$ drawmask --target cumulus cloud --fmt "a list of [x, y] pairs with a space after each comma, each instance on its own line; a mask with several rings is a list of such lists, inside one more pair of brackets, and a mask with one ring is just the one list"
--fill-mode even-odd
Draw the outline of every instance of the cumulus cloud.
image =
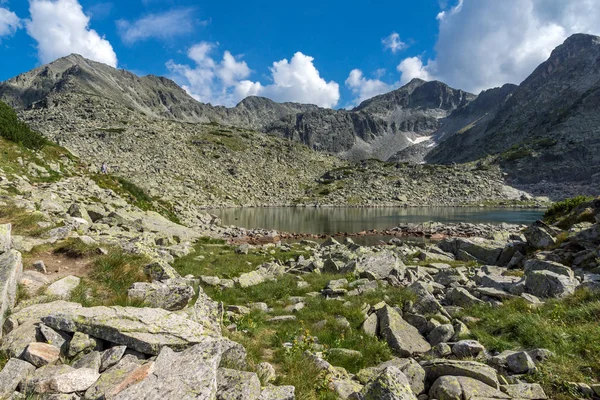
[[334, 107], [338, 102], [340, 97], [338, 84], [334, 82], [326, 82], [320, 75], [313, 63], [314, 59], [301, 53], [297, 52], [290, 61], [286, 59], [274, 63], [270, 69], [272, 83], [265, 85], [259, 82], [254, 82], [247, 79], [252, 72], [245, 61], [240, 61], [229, 52], [225, 51], [221, 61], [217, 61], [210, 55], [217, 45], [210, 43], [202, 42], [189, 49], [188, 57], [195, 62], [195, 66], [178, 64], [171, 60], [167, 64], [167, 68], [173, 73], [176, 80], [182, 83], [182, 87], [196, 99], [203, 102], [231, 106], [248, 96], [257, 95], [267, 97], [280, 102], [287, 101], [316, 104], [325, 107]]
[[401, 74], [400, 84], [405, 84], [413, 79], [418, 78], [427, 81], [431, 80], [432, 77], [427, 69], [433, 65], [431, 61], [427, 66], [424, 66], [422, 60], [418, 57], [412, 57], [404, 59], [397, 67], [397, 69]]
[[109, 41], [102, 37], [94, 30], [89, 27], [90, 18], [84, 14], [82, 7], [77, 0], [30, 0], [30, 9], [31, 18], [26, 24], [28, 34], [37, 41], [38, 54], [41, 61], [45, 63], [70, 54], [77, 53], [87, 58], [116, 67], [117, 63], [117, 57]]
[[193, 9], [188, 8], [172, 10], [162, 13], [151, 14], [132, 22], [125, 20], [121, 20], [117, 21], [117, 27], [123, 42], [130, 44], [150, 38], [167, 39], [187, 34], [193, 32], [196, 24]]
[[383, 39], [382, 40], [382, 45], [383, 43], [385, 49], [389, 49], [394, 54], [406, 48], [407, 44], [400, 40], [400, 37], [398, 33], [394, 32], [387, 37]]
[[[445, 82], [449, 85], [477, 93], [483, 89], [499, 86], [505, 83], [521, 83], [539, 64], [547, 59], [553, 49], [573, 33], [584, 33], [599, 34], [600, 8], [595, 0], [502, 0], [459, 0], [449, 10], [438, 13], [439, 31], [435, 58], [423, 65], [413, 59], [404, 60], [401, 72], [416, 76], [428, 76]], [[403, 75], [402, 81], [410, 80]]]
[[0, 37], [11, 35], [13, 34], [22, 26], [20, 18], [13, 12], [5, 8], [0, 8]]
[[350, 72], [349, 76], [345, 82], [346, 85], [351, 91], [355, 97], [350, 106], [355, 106], [366, 100], [375, 96], [389, 91], [393, 89], [395, 85], [389, 85], [379, 79], [383, 75], [381, 70], [376, 71], [376, 79], [371, 79], [365, 78], [362, 71], [358, 69], [355, 69]]

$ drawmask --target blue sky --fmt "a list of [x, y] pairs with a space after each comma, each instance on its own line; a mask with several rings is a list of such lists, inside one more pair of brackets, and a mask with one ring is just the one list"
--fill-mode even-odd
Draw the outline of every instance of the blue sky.
[[412, 78], [439, 79], [455, 87], [475, 92], [509, 82], [518, 84], [569, 35], [576, 32], [598, 33], [596, 26], [600, 19], [599, 0], [453, 0], [305, 1], [301, 3], [261, 0], [257, 1], [119, 0], [0, 0], [0, 80], [5, 80], [56, 58], [73, 52], [144, 75], [151, 74], [172, 77], [199, 101], [233, 106], [246, 95], [262, 95], [278, 101], [297, 101], [338, 108], [352, 106], [369, 97], [397, 88]]

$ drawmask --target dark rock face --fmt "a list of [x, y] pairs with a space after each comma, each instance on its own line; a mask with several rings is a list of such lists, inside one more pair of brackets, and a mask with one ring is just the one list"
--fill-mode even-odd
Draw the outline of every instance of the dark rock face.
[[[458, 130], [454, 127], [454, 132], [425, 158], [432, 163], [446, 163], [472, 161], [490, 154], [498, 155], [498, 161], [515, 183], [534, 183], [544, 180], [557, 182], [566, 181], [589, 181], [591, 176], [600, 172], [599, 146], [600, 100], [600, 37], [578, 34], [572, 36], [553, 51], [549, 59], [543, 63], [517, 88], [494, 89], [507, 95], [497, 97], [490, 103], [489, 112], [476, 121]], [[480, 99], [453, 113], [441, 126], [460, 120], [459, 116], [477, 104]]]

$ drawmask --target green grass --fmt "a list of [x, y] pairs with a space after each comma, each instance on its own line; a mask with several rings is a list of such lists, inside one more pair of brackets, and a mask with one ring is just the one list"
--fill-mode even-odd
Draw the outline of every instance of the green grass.
[[175, 223], [180, 223], [179, 219], [173, 210], [172, 205], [164, 200], [159, 199], [155, 199], [148, 195], [143, 189], [127, 179], [117, 176], [106, 174], [95, 174], [90, 176], [99, 187], [112, 190], [119, 195], [125, 198], [128, 202], [145, 211], [153, 211], [158, 213]]
[[0, 136], [15, 143], [19, 144], [28, 149], [37, 150], [41, 149], [50, 142], [37, 132], [32, 131], [26, 123], [19, 120], [14, 110], [9, 106], [3, 102], [0, 101]]
[[0, 371], [1, 371], [9, 360], [9, 359], [8, 355], [3, 352], [0, 351]]
[[[236, 277], [243, 273], [253, 271], [260, 265], [266, 262], [273, 261], [279, 261], [284, 262], [291, 258], [295, 260], [298, 256], [309, 254], [302, 250], [283, 251], [279, 248], [273, 248], [273, 253], [257, 250], [250, 250], [247, 255], [239, 254], [235, 252], [236, 247], [224, 244], [221, 239], [202, 238], [195, 247], [195, 252], [187, 256], [176, 260], [173, 267], [183, 276], [190, 274], [195, 276], [206, 275], [215, 275], [221, 278], [231, 278]], [[200, 260], [200, 255], [205, 258]]]
[[585, 196], [579, 196], [567, 199], [563, 201], [557, 202], [551, 205], [546, 212], [543, 218], [550, 223], [554, 222], [572, 212], [578, 207], [583, 204], [592, 200], [593, 200], [593, 197]]
[[38, 237], [45, 233], [52, 228], [42, 228], [37, 224], [45, 221], [43, 214], [36, 212], [29, 212], [25, 209], [16, 207], [13, 203], [6, 206], [0, 206], [0, 223], [12, 223], [12, 233], [16, 235]]
[[144, 282], [148, 280], [143, 271], [143, 266], [147, 264], [150, 260], [143, 256], [134, 254], [124, 253], [121, 249], [111, 248], [108, 254], [99, 256], [93, 260], [88, 277], [82, 279], [81, 283], [72, 294], [71, 301], [77, 302], [89, 307], [100, 305], [108, 306], [112, 305], [131, 306], [142, 306], [142, 304], [132, 303], [127, 300], [127, 291], [134, 282]]
[[533, 382], [541, 383], [549, 397], [556, 400], [574, 399], [566, 384], [568, 382], [578, 382], [597, 383], [600, 374], [600, 293], [582, 290], [572, 296], [562, 300], [552, 300], [537, 308], [531, 308], [526, 302], [519, 300], [505, 302], [503, 306], [496, 308], [482, 306], [467, 310], [464, 314], [481, 319], [470, 329], [475, 337], [491, 351], [498, 351], [520, 349], [546, 348], [552, 351], [556, 356], [539, 365], [539, 372], [529, 378]]

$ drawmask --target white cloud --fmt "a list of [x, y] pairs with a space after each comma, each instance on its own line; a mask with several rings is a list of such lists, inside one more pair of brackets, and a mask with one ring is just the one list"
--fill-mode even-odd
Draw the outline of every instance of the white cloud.
[[327, 82], [322, 78], [313, 63], [313, 58], [297, 52], [290, 62], [286, 59], [274, 63], [270, 69], [273, 83], [265, 85], [247, 79], [252, 72], [246, 62], [237, 60], [230, 52], [225, 51], [222, 60], [218, 62], [209, 54], [216, 48], [214, 44], [202, 42], [189, 49], [187, 56], [197, 64], [193, 67], [187, 65], [177, 64], [171, 60], [167, 64], [168, 69], [173, 73], [176, 80], [181, 83], [185, 90], [198, 100], [204, 102], [231, 106], [248, 96], [257, 95], [267, 97], [280, 102], [286, 101], [316, 104], [325, 107], [334, 107], [338, 102], [340, 97], [338, 84], [334, 82]]
[[[439, 32], [435, 59], [422, 66], [414, 58], [403, 61], [402, 72], [413, 76], [424, 75], [443, 81], [451, 86], [460, 88], [476, 93], [484, 89], [510, 83], [520, 83], [541, 63], [547, 59], [553, 49], [559, 45], [570, 35], [576, 33], [600, 34], [600, 9], [596, 0], [459, 0], [454, 6], [438, 15]], [[403, 76], [402, 81], [410, 80]]]
[[355, 69], [350, 72], [349, 76], [345, 82], [347, 87], [350, 89], [355, 96], [351, 106], [355, 106], [366, 100], [375, 96], [389, 91], [393, 89], [394, 85], [389, 85], [379, 79], [382, 73], [379, 69], [376, 74], [377, 78], [375, 79], [371, 79], [365, 78], [362, 71], [358, 69]]
[[[195, 66], [191, 67], [187, 65], [177, 64], [172, 60], [167, 63], [167, 67], [186, 91], [198, 101], [209, 103], [227, 105], [233, 105], [240, 100], [239, 81], [248, 77], [252, 71], [244, 61], [239, 61], [229, 52], [225, 51], [222, 61], [216, 62], [210, 54], [217, 45], [207, 42], [201, 42], [191, 47], [186, 55], [195, 62]], [[248, 85], [244, 85], [247, 91], [253, 90]]]
[[382, 40], [382, 45], [383, 43], [385, 49], [389, 49], [394, 54], [401, 50], [402, 50], [408, 47], [407, 44], [400, 40], [400, 37], [398, 33], [394, 32], [387, 37], [383, 39]]
[[5, 8], [0, 8], [0, 37], [14, 34], [18, 29], [22, 26], [20, 18], [13, 12]]
[[167, 39], [187, 34], [193, 32], [196, 22], [194, 18], [193, 8], [171, 10], [164, 13], [151, 14], [132, 22], [125, 20], [118, 20], [116, 24], [123, 42], [130, 44], [150, 38]]
[[429, 63], [428, 66], [424, 66], [422, 60], [418, 57], [405, 58], [397, 67], [397, 71], [401, 73], [401, 84], [405, 84], [413, 79], [418, 78], [423, 80], [428, 81], [432, 79], [432, 77], [428, 71], [428, 67], [433, 64]]
[[40, 60], [45, 63], [73, 53], [77, 53], [87, 58], [116, 67], [117, 63], [117, 57], [109, 41], [100, 36], [96, 31], [89, 28], [89, 22], [90, 18], [83, 13], [82, 7], [77, 0], [30, 0], [30, 8], [31, 19], [26, 24], [28, 34], [38, 42], [38, 53]]

